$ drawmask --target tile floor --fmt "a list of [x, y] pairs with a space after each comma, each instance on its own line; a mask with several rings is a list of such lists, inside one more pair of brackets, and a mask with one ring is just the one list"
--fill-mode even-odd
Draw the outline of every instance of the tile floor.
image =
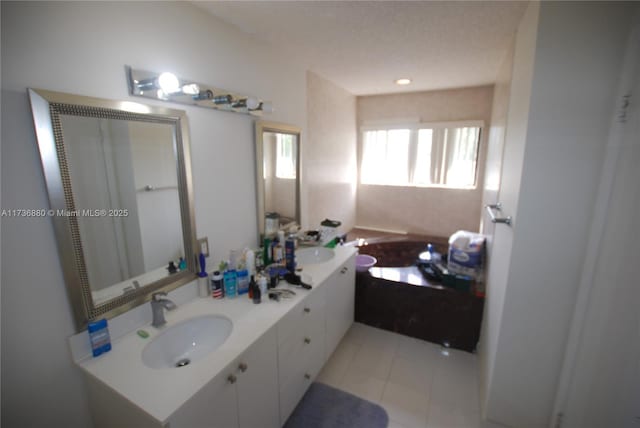
[[380, 405], [387, 411], [390, 421], [388, 428], [432, 428], [449, 427], [472, 428], [497, 428], [500, 426], [481, 421], [478, 394], [477, 356], [466, 352], [449, 349], [445, 356], [442, 348], [438, 345], [361, 324], [354, 323], [316, 380], [356, 395]]

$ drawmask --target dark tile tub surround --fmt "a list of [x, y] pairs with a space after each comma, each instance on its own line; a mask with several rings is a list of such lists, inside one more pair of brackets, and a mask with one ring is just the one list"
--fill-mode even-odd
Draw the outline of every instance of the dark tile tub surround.
[[415, 266], [419, 253], [425, 250], [427, 243], [433, 243], [437, 251], [446, 254], [448, 247], [448, 238], [386, 235], [360, 238], [359, 253], [375, 256], [378, 262], [370, 271], [356, 274], [355, 320], [362, 323], [439, 344], [447, 343], [450, 347], [470, 352], [475, 350], [479, 336], [483, 311], [484, 299], [467, 292], [463, 292], [442, 286], [434, 281], [427, 280]]

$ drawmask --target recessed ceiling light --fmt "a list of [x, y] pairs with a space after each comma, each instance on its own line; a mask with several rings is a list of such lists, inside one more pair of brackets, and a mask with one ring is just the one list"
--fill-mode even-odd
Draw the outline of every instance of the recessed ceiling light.
[[411, 79], [407, 78], [401, 78], [396, 80], [395, 79], [395, 83], [399, 85], [407, 85], [411, 83], [412, 81]]

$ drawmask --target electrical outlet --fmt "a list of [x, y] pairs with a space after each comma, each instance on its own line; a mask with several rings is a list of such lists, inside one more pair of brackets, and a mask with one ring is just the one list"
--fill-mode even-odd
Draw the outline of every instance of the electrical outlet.
[[205, 255], [205, 257], [209, 257], [210, 254], [209, 249], [208, 239], [209, 238], [205, 237], [197, 240], [198, 242], [199, 253], [201, 253]]

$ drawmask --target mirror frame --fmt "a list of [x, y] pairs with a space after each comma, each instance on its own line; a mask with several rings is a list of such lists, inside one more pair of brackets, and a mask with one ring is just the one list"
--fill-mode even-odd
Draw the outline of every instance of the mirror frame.
[[295, 190], [296, 202], [296, 221], [300, 226], [301, 222], [301, 201], [300, 197], [301, 181], [301, 129], [295, 126], [281, 123], [265, 121], [257, 121], [255, 126], [256, 154], [256, 179], [257, 207], [258, 241], [261, 245], [265, 232], [265, 196], [264, 173], [264, 164], [263, 133], [268, 132], [288, 134], [296, 136], [297, 140], [296, 163], [296, 186]]
[[[39, 150], [50, 203], [49, 216], [53, 223], [68, 296], [72, 307], [77, 331], [83, 331], [89, 323], [100, 318], [112, 318], [150, 300], [152, 292], [172, 290], [196, 279], [197, 266], [196, 262], [197, 246], [195, 227], [189, 134], [187, 117], [185, 111], [145, 105], [134, 102], [109, 100], [28, 88], [29, 95]], [[183, 242], [187, 270], [173, 274], [97, 305], [93, 301], [77, 218], [73, 216], [52, 215], [60, 210], [76, 211], [60, 116], [61, 114], [78, 116], [174, 125], [174, 132], [181, 218], [182, 222]]]

